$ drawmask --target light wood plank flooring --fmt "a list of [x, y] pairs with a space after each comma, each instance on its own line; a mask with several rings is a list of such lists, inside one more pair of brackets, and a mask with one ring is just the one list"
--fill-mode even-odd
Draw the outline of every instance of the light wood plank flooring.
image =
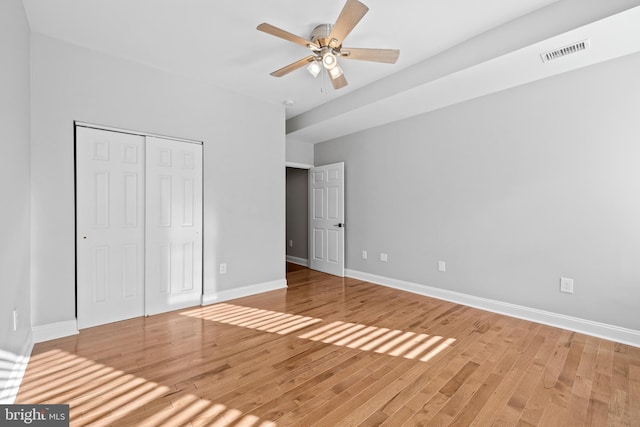
[[352, 279], [343, 279], [292, 266], [288, 274], [289, 288], [223, 303], [130, 320], [84, 330], [78, 335], [35, 345], [16, 403], [70, 403], [71, 425], [113, 425], [353, 426], [357, 425], [414, 426], [418, 425], [495, 426], [636, 426], [640, 425], [640, 349], [625, 345], [391, 289]]

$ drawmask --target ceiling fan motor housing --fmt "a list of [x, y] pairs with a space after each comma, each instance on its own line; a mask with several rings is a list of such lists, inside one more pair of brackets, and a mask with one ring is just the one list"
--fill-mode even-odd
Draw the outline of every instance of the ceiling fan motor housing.
[[333, 24], [320, 24], [314, 28], [311, 34], [310, 40], [317, 44], [321, 47], [328, 46], [330, 41], [328, 39], [329, 36], [333, 27]]
[[339, 51], [339, 46], [334, 46], [328, 38], [333, 28], [333, 24], [322, 24], [315, 27], [311, 34], [310, 41], [321, 47], [320, 50], [313, 49], [318, 55], [316, 61], [320, 62], [325, 69], [330, 70], [334, 69], [337, 65], [337, 60], [336, 55]]

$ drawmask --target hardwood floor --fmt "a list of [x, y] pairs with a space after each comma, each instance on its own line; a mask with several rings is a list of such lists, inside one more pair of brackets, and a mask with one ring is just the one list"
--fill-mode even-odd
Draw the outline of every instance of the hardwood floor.
[[289, 288], [226, 302], [81, 330], [81, 334], [35, 345], [16, 403], [69, 403], [72, 425], [81, 425], [342, 426], [362, 425], [551, 426], [640, 426], [640, 349], [555, 328], [378, 286], [353, 279], [344, 279], [294, 267], [288, 273]]

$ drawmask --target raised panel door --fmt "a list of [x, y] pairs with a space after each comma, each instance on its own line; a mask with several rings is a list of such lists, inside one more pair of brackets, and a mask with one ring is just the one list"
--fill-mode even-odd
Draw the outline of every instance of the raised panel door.
[[144, 315], [144, 187], [144, 138], [140, 136], [82, 127], [76, 127], [76, 199], [77, 277], [77, 313], [79, 329]]
[[309, 190], [310, 234], [309, 238], [310, 268], [339, 276], [344, 276], [344, 162], [311, 168], [309, 175]]
[[194, 144], [147, 136], [146, 155], [146, 261], [145, 265], [146, 277], [146, 314], [154, 314], [200, 304], [202, 292], [202, 145]]

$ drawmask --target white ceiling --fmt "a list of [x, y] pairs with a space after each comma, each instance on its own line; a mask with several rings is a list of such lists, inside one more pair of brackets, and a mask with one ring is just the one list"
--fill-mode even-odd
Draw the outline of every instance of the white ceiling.
[[345, 0], [247, 0], [227, 1], [205, 0], [23, 0], [32, 31], [170, 72], [197, 79], [213, 79], [221, 86], [272, 103], [280, 104], [288, 98], [296, 104], [287, 110], [287, 117], [294, 116], [419, 62], [492, 28], [552, 3], [558, 0], [395, 0], [362, 0], [371, 9], [345, 41], [344, 46], [401, 49], [400, 57], [396, 65], [344, 60], [342, 64], [349, 84], [346, 88], [334, 91], [329, 81], [320, 77], [314, 80], [303, 68], [281, 78], [272, 77], [268, 73], [309, 54], [305, 48], [255, 30], [258, 24], [266, 22], [306, 38], [317, 24], [335, 22]]
[[[591, 3], [605, 8], [585, 8], [578, 10], [567, 0], [559, 7], [553, 7], [514, 21], [436, 56], [376, 82], [345, 97], [324, 104], [287, 121], [287, 141], [317, 143], [428, 112], [486, 95], [635, 53], [640, 52], [640, 8], [630, 1], [613, 9], [608, 2]], [[587, 49], [549, 61], [543, 61], [541, 55], [585, 40]]]
[[[258, 24], [266, 22], [306, 38], [318, 24], [334, 22], [346, 0], [247, 0], [227, 1], [205, 0], [23, 0], [32, 31], [189, 78], [216, 82], [220, 86], [283, 107], [283, 100], [294, 100], [294, 106], [287, 109], [287, 141], [313, 143], [320, 142], [582, 67], [640, 51], [640, 4], [640, 0], [395, 0], [361, 0], [371, 9], [344, 42], [344, 47], [396, 48], [401, 50], [399, 61], [393, 65], [342, 59], [341, 63], [349, 83], [348, 87], [335, 91], [326, 77], [314, 79], [303, 68], [281, 78], [271, 77], [270, 72], [308, 55], [309, 51], [303, 47], [255, 30]], [[540, 59], [540, 53], [588, 38], [592, 41], [590, 51], [545, 64]]]

